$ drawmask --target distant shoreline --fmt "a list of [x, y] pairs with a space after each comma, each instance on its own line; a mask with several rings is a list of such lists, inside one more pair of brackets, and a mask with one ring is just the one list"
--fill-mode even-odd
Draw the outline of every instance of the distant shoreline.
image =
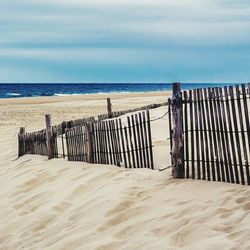
[[121, 97], [126, 96], [156, 96], [160, 96], [166, 94], [170, 94], [173, 92], [169, 90], [170, 91], [155, 91], [135, 92], [116, 92], [100, 93], [96, 93], [76, 94], [67, 94], [48, 96], [36, 96], [20, 97], [16, 97], [0, 98], [0, 102], [2, 100], [10, 101], [21, 100], [28, 100], [41, 99], [41, 100], [50, 98], [53, 99], [68, 99], [66, 98], [74, 99], [78, 99], [80, 100], [86, 97], [88, 98], [86, 99], [91, 99], [95, 97], [98, 97], [94, 99], [102, 99], [106, 97], [118, 97], [118, 99], [120, 95]]
[[51, 103], [65, 101], [69, 100], [70, 101], [95, 100], [103, 100], [109, 97], [109, 98], [114, 99], [118, 99], [132, 97], [130, 98], [145, 97], [149, 97], [166, 96], [166, 101], [169, 96], [171, 96], [172, 92], [173, 91], [156, 91], [152, 92], [131, 92], [123, 93], [125, 92], [115, 93], [109, 93], [87, 94], [70, 95], [54, 96], [37, 96], [29, 97], [7, 98], [0, 98], [0, 104], [7, 103], [37, 103], [37, 104], [50, 102]]
[[[165, 84], [161, 83], [152, 84], [148, 83], [132, 83], [124, 84], [126, 83], [116, 84], [104, 84], [100, 83], [86, 84], [40, 84], [34, 83], [36, 84], [0, 84], [0, 99], [29, 98], [63, 96], [92, 95], [91, 94], [99, 95], [108, 94], [113, 94], [142, 93], [158, 92], [167, 91], [172, 91], [172, 84], [168, 83]], [[230, 85], [230, 83], [224, 84], [226, 83], [183, 83], [182, 86], [185, 90], [196, 88], [210, 87]]]

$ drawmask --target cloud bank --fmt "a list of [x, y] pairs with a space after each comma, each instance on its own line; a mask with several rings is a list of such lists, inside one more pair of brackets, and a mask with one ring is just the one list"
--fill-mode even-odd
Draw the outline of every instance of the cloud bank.
[[247, 1], [219, 0], [182, 0], [178, 1], [158, 0], [151, 1], [147, 0], [134, 1], [128, 0], [94, 0], [90, 1], [72, 0], [39, 0], [35, 1], [27, 0], [12, 0], [1, 3], [0, 16], [0, 82], [169, 82], [173, 81], [196, 82], [222, 81], [227, 82], [243, 82], [250, 81], [249, 71], [250, 65], [250, 7]]

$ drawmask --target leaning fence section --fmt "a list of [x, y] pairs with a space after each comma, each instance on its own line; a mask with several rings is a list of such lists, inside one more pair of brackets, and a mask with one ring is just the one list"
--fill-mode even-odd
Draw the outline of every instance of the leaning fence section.
[[[25, 128], [21, 127], [18, 136], [18, 157], [22, 156], [26, 154], [34, 154], [47, 155], [49, 159], [56, 158], [61, 155], [64, 159], [67, 155], [64, 149], [68, 146], [65, 144], [67, 135], [69, 142], [72, 136], [72, 143], [78, 143], [77, 140], [82, 140], [81, 136], [77, 135], [74, 138], [74, 133], [79, 133], [78, 129], [81, 127], [86, 127], [87, 124], [95, 124], [99, 121], [105, 121], [111, 118], [116, 118], [125, 114], [132, 112], [136, 112], [144, 110], [152, 109], [163, 106], [168, 105], [165, 103], [152, 104], [138, 108], [120, 111], [112, 111], [112, 106], [110, 98], [107, 98], [107, 108], [108, 112], [105, 114], [99, 115], [96, 120], [94, 116], [75, 120], [65, 121], [59, 124], [52, 126], [51, 123], [51, 119], [50, 115], [45, 115], [48, 119], [46, 122], [46, 129], [41, 131], [29, 133], [25, 133]], [[81, 153], [81, 157], [76, 156], [74, 151], [69, 153], [72, 160], [79, 160], [77, 159], [85, 160], [83, 151]], [[99, 149], [95, 149], [98, 154], [103, 153]], [[95, 135], [97, 130], [97, 129], [94, 125]], [[114, 160], [109, 159], [109, 162], [114, 161]], [[130, 147], [136, 147], [136, 143], [134, 140], [135, 146]], [[69, 148], [73, 147], [70, 143]], [[128, 131], [131, 128], [127, 127]], [[83, 150], [88, 150], [86, 149], [80, 149]], [[127, 140], [130, 142], [130, 139]], [[129, 163], [129, 159], [127, 162]]]
[[[183, 165], [181, 170], [184, 177], [188, 178], [208, 180], [250, 185], [249, 165], [250, 151], [250, 122], [249, 118], [250, 100], [250, 84], [246, 85], [243, 84], [232, 87], [198, 89], [181, 92], [181, 96], [182, 128], [180, 128], [183, 132], [183, 144], [182, 149]], [[172, 116], [175, 120], [176, 110], [176, 105], [172, 102]], [[171, 145], [176, 143], [175, 136], [171, 127]], [[170, 127], [174, 122], [170, 120]], [[174, 144], [171, 149], [176, 148]]]
[[68, 160], [77, 161], [86, 161], [96, 163], [117, 165], [118, 167], [123, 166], [126, 168], [147, 168], [154, 169], [153, 158], [150, 118], [149, 110], [145, 112], [141, 112], [127, 117], [127, 121], [123, 123], [121, 119], [116, 119], [104, 121], [98, 121], [86, 126], [82, 126], [66, 130], [66, 139]]

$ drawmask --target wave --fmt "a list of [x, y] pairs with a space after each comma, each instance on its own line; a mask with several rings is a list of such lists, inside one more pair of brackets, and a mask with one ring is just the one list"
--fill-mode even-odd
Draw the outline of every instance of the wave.
[[19, 93], [12, 92], [14, 93], [6, 93], [7, 96], [21, 96], [21, 94]]
[[85, 93], [70, 93], [66, 94], [60, 93], [55, 93], [54, 96], [65, 96], [78, 95], [82, 95]]
[[96, 91], [80, 93], [56, 93], [52, 95], [57, 96], [73, 96], [82, 95], [86, 95], [107, 94], [117, 93], [120, 94], [118, 93], [124, 94], [128, 93], [145, 92], [152, 92], [165, 91], [163, 90], [150, 90], [152, 89], [147, 90], [143, 89], [144, 90], [129, 90], [131, 91], [127, 90], [126, 91], [120, 90], [112, 90]]

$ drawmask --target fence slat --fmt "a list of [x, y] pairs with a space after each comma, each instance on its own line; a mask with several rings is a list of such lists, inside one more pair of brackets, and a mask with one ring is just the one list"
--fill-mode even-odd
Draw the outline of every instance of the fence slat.
[[116, 166], [120, 167], [119, 154], [118, 145], [116, 131], [115, 125], [115, 121], [113, 119], [111, 122], [112, 130], [112, 132], [114, 140], [114, 150], [116, 162]]
[[223, 89], [221, 88], [219, 88], [219, 97], [221, 100], [221, 108], [223, 125], [222, 128], [224, 131], [224, 137], [223, 141], [224, 145], [224, 159], [226, 159], [225, 163], [226, 167], [225, 165], [227, 180], [227, 182], [235, 183], [234, 182], [234, 177], [232, 165], [231, 154], [230, 152], [228, 128], [226, 120], [226, 115], [225, 102], [223, 98]]
[[[241, 94], [239, 86], [237, 84], [236, 89], [236, 95], [238, 110], [239, 121], [239, 125], [241, 133], [241, 139], [243, 151], [241, 155], [244, 156], [245, 164], [245, 168], [248, 169], [248, 155], [246, 145], [246, 140], [244, 131], [244, 127], [242, 111], [241, 102]], [[244, 168], [243, 171], [243, 175], [245, 176], [244, 172]], [[244, 184], [245, 182], [245, 177], [244, 179]], [[246, 175], [248, 178], [247, 172]], [[247, 177], [246, 181], [248, 179]]]
[[115, 121], [115, 128], [116, 126], [115, 130], [117, 139], [118, 147], [118, 154], [120, 166], [121, 166], [122, 160], [122, 155], [121, 144], [121, 140], [119, 130], [120, 132], [118, 120], [117, 118]]
[[79, 151], [79, 147], [77, 146], [79, 142], [79, 127], [75, 127], [74, 132], [74, 149], [75, 161], [78, 161]]
[[[248, 141], [248, 145], [249, 153], [250, 155], [250, 130], [249, 113], [247, 99], [247, 95], [245, 86], [243, 83], [241, 86], [242, 90], [243, 100], [244, 111], [245, 121], [246, 130]], [[248, 158], [246, 164], [246, 168], [247, 182], [249, 186], [250, 184], [250, 178], [249, 167], [249, 163]], [[248, 94], [248, 98], [250, 98], [250, 91]], [[249, 85], [250, 87], [250, 84]]]
[[197, 89], [198, 108], [198, 119], [199, 123], [200, 137], [201, 155], [202, 171], [202, 179], [204, 180], [206, 179], [205, 162], [205, 150], [204, 135], [203, 133], [204, 127], [202, 116], [203, 118], [204, 116], [201, 105], [202, 104], [202, 100], [201, 96], [200, 89]]
[[73, 134], [74, 136], [74, 132], [75, 131], [71, 130], [69, 132], [71, 140], [70, 146], [71, 152], [71, 160], [74, 161], [74, 138]]
[[98, 148], [97, 133], [97, 123], [95, 123], [97, 122], [93, 123], [94, 131], [94, 144], [95, 158], [95, 163], [98, 163]]
[[125, 167], [126, 168], [128, 167], [127, 162], [126, 154], [125, 150], [126, 151], [124, 138], [122, 124], [121, 119], [119, 119], [120, 132], [122, 145], [123, 155]]
[[147, 128], [146, 115], [144, 111], [142, 114], [142, 116], [144, 129], [145, 139], [146, 155], [146, 166], [144, 167], [150, 168], [150, 161], [149, 150], [149, 146], [148, 133]]
[[234, 171], [235, 180], [238, 185], [239, 183], [239, 176], [237, 162], [236, 154], [235, 143], [233, 132], [233, 128], [232, 123], [233, 125], [232, 117], [229, 100], [230, 95], [229, 94], [228, 87], [224, 87], [225, 99], [227, 115], [227, 121], [229, 128], [230, 141], [231, 149], [231, 153], [233, 157]]
[[143, 132], [143, 126], [142, 115], [143, 114], [139, 113], [139, 120], [140, 130], [140, 134], [138, 134], [138, 138], [141, 138], [141, 142], [142, 150], [141, 148], [143, 159], [143, 163], [142, 167], [145, 168], [146, 168], [146, 154], [145, 150], [146, 152], [145, 143], [145, 136], [146, 136]]
[[218, 141], [218, 151], [221, 174], [221, 179], [224, 183], [225, 181], [225, 174], [224, 165], [227, 161], [226, 157], [224, 160], [223, 155], [223, 144], [224, 140], [223, 136], [222, 117], [220, 111], [220, 103], [219, 99], [218, 88], [215, 88], [213, 89], [214, 95], [215, 112], [216, 128], [217, 135]]
[[108, 125], [108, 130], [110, 134], [111, 151], [111, 153], [113, 160], [113, 164], [115, 165], [117, 164], [115, 155], [114, 151], [115, 153], [114, 140], [112, 130], [111, 123], [110, 119], [107, 123]]
[[71, 142], [72, 152], [72, 160], [75, 161], [75, 154], [76, 156], [75, 151], [75, 138], [76, 140], [75, 135], [75, 128], [72, 128], [71, 132], [72, 144]]
[[110, 163], [111, 164], [113, 164], [112, 151], [111, 147], [111, 143], [109, 131], [109, 126], [108, 121], [105, 121], [106, 127], [107, 141], [109, 151]]
[[73, 145], [74, 149], [74, 161], [77, 161], [78, 151], [77, 142], [78, 144], [78, 127], [74, 127], [73, 133], [74, 139], [74, 147]]
[[153, 147], [152, 143], [151, 128], [150, 119], [150, 115], [149, 110], [146, 111], [147, 119], [148, 135], [149, 144], [150, 160], [150, 168], [153, 169], [154, 169], [153, 153], [152, 147]]
[[210, 164], [209, 159], [210, 161], [209, 152], [209, 147], [208, 134], [207, 127], [208, 129], [207, 123], [208, 115], [206, 107], [206, 100], [204, 100], [203, 94], [204, 94], [202, 89], [200, 89], [200, 98], [201, 102], [202, 118], [203, 122], [204, 136], [204, 141], [206, 164], [205, 166], [206, 170], [206, 174], [207, 180], [211, 181], [210, 168]]
[[[87, 127], [83, 126], [80, 126], [79, 129], [80, 136], [79, 137], [79, 143], [80, 143], [79, 147], [80, 155], [79, 160], [84, 162], [85, 160], [85, 153], [86, 153], [84, 149], [84, 141], [85, 143], [84, 138], [85, 128]], [[94, 161], [94, 135], [92, 135], [92, 143], [93, 149], [92, 147], [93, 153], [92, 151], [93, 157], [93, 163]], [[92, 133], [94, 133], [93, 126], [93, 124], [90, 124], [91, 129]]]
[[189, 90], [189, 94], [190, 110], [190, 131], [191, 147], [191, 156], [192, 172], [192, 179], [195, 179], [195, 152], [194, 135], [194, 115], [193, 108], [194, 104], [193, 95], [193, 91], [191, 90]]
[[102, 143], [101, 132], [102, 127], [101, 129], [101, 122], [102, 121], [98, 122], [98, 127], [97, 134], [99, 145], [98, 150], [99, 158], [99, 162], [97, 163], [103, 163], [102, 147]]
[[[131, 126], [130, 117], [127, 117], [128, 126], [129, 136], [130, 146], [131, 148], [132, 162], [134, 168], [136, 166], [135, 161], [135, 154], [133, 142], [132, 137], [132, 130]], [[138, 135], [139, 137], [139, 134]]]
[[104, 123], [100, 122], [99, 125], [99, 132], [98, 130], [100, 145], [100, 163], [103, 164], [104, 164], [104, 156], [103, 152], [104, 150], [103, 135], [103, 128], [102, 124]]
[[[233, 87], [230, 86], [229, 89], [229, 91], [231, 99], [231, 104], [233, 119], [234, 128], [236, 141], [236, 146], [238, 158], [239, 164], [240, 174], [241, 178], [241, 182], [244, 186], [245, 182], [244, 173], [242, 161], [241, 149], [240, 142], [238, 127], [238, 123], [236, 113], [236, 109], [234, 96], [234, 92]], [[239, 113], [239, 110], [238, 111]]]
[[126, 143], [127, 149], [126, 147], [128, 159], [129, 167], [130, 169], [132, 167], [131, 163], [130, 152], [128, 141], [128, 137], [127, 128], [128, 127], [124, 126], [124, 130]]
[[195, 142], [196, 148], [196, 155], [197, 173], [197, 178], [200, 179], [201, 179], [200, 162], [200, 145], [199, 130], [199, 126], [198, 109], [198, 103], [197, 90], [194, 90], [194, 114], [195, 128], [195, 132], [196, 144]]
[[69, 146], [70, 141], [69, 143], [68, 132], [69, 134], [68, 129], [65, 130], [66, 144], [68, 159], [70, 162], [71, 158], [70, 160], [71, 156], [69, 152], [70, 151]]
[[102, 122], [103, 126], [104, 134], [104, 139], [105, 143], [104, 147], [105, 157], [105, 164], [109, 164], [108, 149], [107, 138], [107, 134], [106, 123], [104, 122]]
[[116, 165], [120, 167], [119, 152], [118, 148], [118, 144], [116, 132], [115, 123], [113, 119], [111, 122], [112, 127], [112, 131], [114, 140], [114, 146], [115, 152], [114, 150], [116, 161]]
[[139, 167], [142, 168], [143, 166], [143, 159], [141, 147], [142, 148], [141, 142], [140, 131], [138, 116], [138, 114], [135, 114], [135, 118], [136, 132], [138, 136], [137, 135], [138, 140], [139, 156]]
[[103, 132], [104, 140], [105, 144], [104, 142], [104, 147], [105, 155], [104, 154], [105, 158], [104, 156], [105, 162], [105, 164], [109, 164], [109, 159], [108, 144], [107, 131], [107, 127], [105, 126], [107, 126], [106, 122], [102, 122], [103, 126]]
[[216, 120], [215, 111], [215, 107], [214, 103], [215, 103], [214, 97], [214, 93], [212, 89], [210, 88], [208, 88], [209, 103], [210, 107], [210, 115], [211, 115], [210, 119], [211, 119], [213, 143], [215, 159], [216, 169], [217, 176], [216, 180], [219, 181], [221, 181], [220, 169], [218, 153], [218, 145], [216, 129], [216, 125], [215, 118]]
[[101, 128], [100, 126], [101, 130], [100, 132], [101, 142], [102, 162], [104, 164], [106, 164], [106, 158], [105, 147], [106, 143], [105, 138], [105, 133], [106, 133], [105, 129], [103, 125], [105, 123], [101, 122], [100, 124]]
[[72, 145], [73, 157], [73, 161], [76, 161], [76, 145], [75, 147], [76, 143], [76, 128], [74, 127], [71, 132], [72, 134], [71, 133], [72, 139]]
[[101, 148], [100, 133], [100, 126], [101, 122], [97, 122], [97, 134], [98, 148], [98, 163], [101, 163]]
[[135, 125], [136, 127], [134, 115], [131, 116], [132, 124], [133, 133], [134, 141], [135, 148], [136, 158], [136, 167], [138, 168], [140, 167], [139, 158], [139, 147], [138, 149], [139, 141], [139, 136], [136, 132], [136, 130]]

